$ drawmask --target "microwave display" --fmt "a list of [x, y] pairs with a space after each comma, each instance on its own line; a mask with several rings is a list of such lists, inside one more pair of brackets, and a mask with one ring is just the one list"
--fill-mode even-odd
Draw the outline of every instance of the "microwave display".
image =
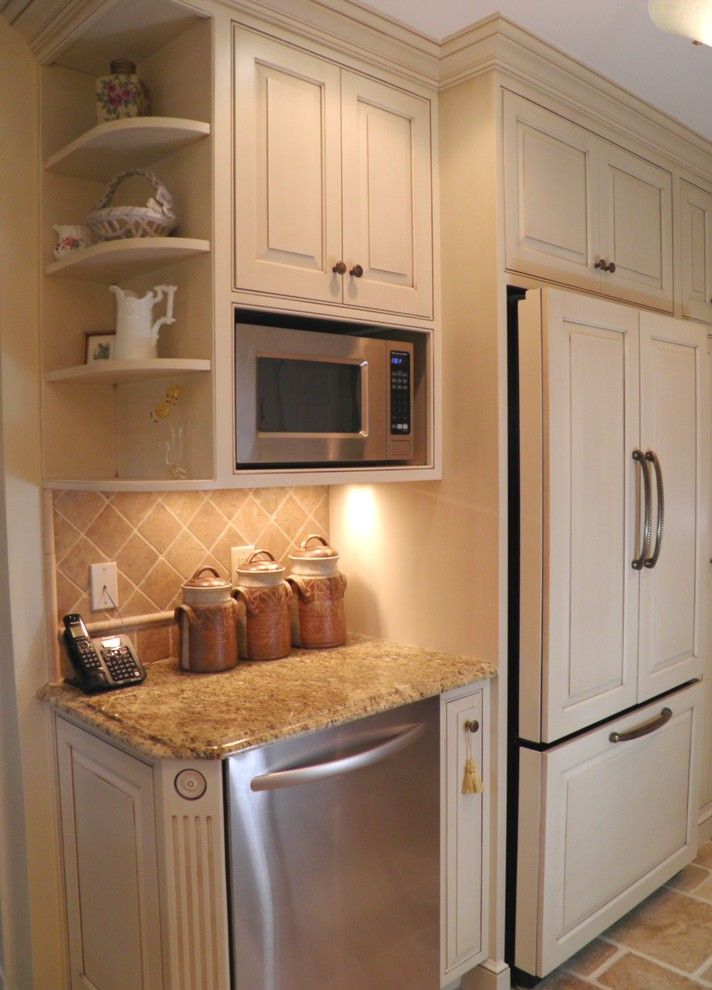
[[259, 356], [256, 363], [257, 377], [257, 428], [260, 433], [293, 434], [359, 434], [362, 429], [361, 395], [362, 391], [362, 367], [360, 363]]

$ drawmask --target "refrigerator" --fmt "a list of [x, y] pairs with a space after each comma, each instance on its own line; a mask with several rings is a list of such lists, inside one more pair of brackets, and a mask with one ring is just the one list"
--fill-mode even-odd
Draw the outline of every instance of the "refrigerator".
[[518, 986], [532, 986], [674, 875], [696, 852], [699, 680], [707, 663], [705, 579], [707, 537], [709, 393], [706, 328], [602, 299], [551, 289], [511, 290], [508, 299], [509, 397], [510, 437], [508, 859], [506, 955]]

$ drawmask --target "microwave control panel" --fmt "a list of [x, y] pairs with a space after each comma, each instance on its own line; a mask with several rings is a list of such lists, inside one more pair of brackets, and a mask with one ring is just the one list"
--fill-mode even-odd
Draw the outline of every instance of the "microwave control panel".
[[391, 416], [390, 431], [392, 436], [408, 436], [411, 432], [411, 355], [409, 351], [391, 349], [390, 354], [390, 398]]

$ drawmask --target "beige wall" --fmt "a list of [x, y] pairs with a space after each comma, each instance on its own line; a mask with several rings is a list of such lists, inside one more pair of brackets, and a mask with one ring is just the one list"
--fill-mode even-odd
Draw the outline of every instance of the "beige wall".
[[33, 698], [36, 688], [47, 676], [44, 621], [39, 438], [38, 282], [37, 68], [24, 42], [4, 21], [0, 21], [0, 132], [3, 144], [0, 166], [0, 314], [2, 421], [2, 492], [5, 512], [3, 541], [7, 543], [0, 580], [0, 609], [2, 614], [0, 668], [3, 764], [0, 816], [0, 862], [7, 986], [15, 990], [61, 990], [63, 978], [59, 877], [49, 719], [43, 706]]

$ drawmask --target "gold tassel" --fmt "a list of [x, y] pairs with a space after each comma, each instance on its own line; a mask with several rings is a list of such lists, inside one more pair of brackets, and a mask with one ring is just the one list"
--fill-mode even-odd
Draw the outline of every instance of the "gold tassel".
[[462, 786], [462, 794], [482, 794], [484, 789], [482, 780], [474, 758], [470, 757], [465, 762], [464, 772]]

